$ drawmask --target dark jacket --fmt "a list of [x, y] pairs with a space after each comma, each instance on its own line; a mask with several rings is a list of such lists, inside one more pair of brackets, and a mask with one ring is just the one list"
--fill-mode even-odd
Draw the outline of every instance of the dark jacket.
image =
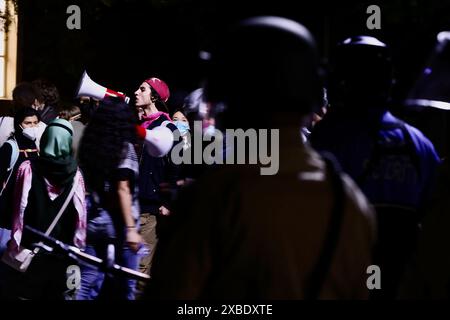
[[[160, 184], [163, 182], [167, 182], [174, 186], [176, 185], [179, 167], [173, 164], [170, 158], [170, 151], [166, 156], [159, 158], [153, 157], [145, 150], [146, 146], [142, 144], [139, 157], [139, 198], [142, 213], [149, 213], [157, 215], [159, 211], [159, 207], [163, 205], [167, 207], [169, 206], [170, 197], [160, 193]], [[160, 117], [152, 122], [147, 129], [150, 130], [162, 124], [166, 120], [164, 117]], [[178, 129], [176, 127], [172, 122], [166, 125], [172, 132]]]
[[[0, 198], [0, 226], [10, 229], [12, 220], [12, 200], [17, 170], [22, 163], [27, 160], [35, 160], [38, 156], [38, 152], [20, 152], [17, 160], [15, 164], [10, 178]], [[7, 180], [10, 173], [7, 171], [12, 154], [12, 148], [9, 143], [5, 143], [0, 149], [0, 191], [3, 186], [3, 183]], [[20, 150], [36, 149], [35, 142], [28, 139], [21, 134], [15, 135], [15, 138]]]

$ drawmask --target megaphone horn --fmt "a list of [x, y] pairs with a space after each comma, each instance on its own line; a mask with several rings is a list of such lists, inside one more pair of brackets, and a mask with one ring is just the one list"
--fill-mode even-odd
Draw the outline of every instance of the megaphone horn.
[[80, 80], [80, 81], [76, 95], [76, 97], [85, 96], [101, 100], [105, 99], [107, 97], [117, 97], [123, 99], [127, 104], [131, 99], [124, 94], [107, 88], [98, 84], [92, 80], [89, 76], [85, 70]]

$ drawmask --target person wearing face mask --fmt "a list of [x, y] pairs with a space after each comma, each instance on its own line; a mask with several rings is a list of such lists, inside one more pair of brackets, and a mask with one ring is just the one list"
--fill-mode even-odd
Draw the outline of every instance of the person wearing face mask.
[[[34, 161], [24, 161], [17, 170], [12, 207], [13, 213], [11, 236], [5, 254], [13, 258], [22, 248], [33, 249], [33, 244], [39, 242], [37, 237], [27, 230], [24, 226], [29, 226], [44, 233], [53, 224], [51, 236], [65, 243], [81, 248], [85, 247], [87, 219], [85, 196], [86, 197], [84, 180], [73, 156], [72, 145], [73, 128], [69, 121], [62, 119], [54, 119], [47, 127], [43, 134], [39, 158]], [[34, 257], [29, 267], [25, 273], [18, 273], [11, 269], [5, 279], [5, 288], [4, 293], [7, 299], [63, 300], [70, 291], [68, 285], [67, 271], [69, 266], [74, 264], [74, 260], [40, 250]]]
[[[12, 93], [13, 97], [12, 106], [12, 116], [8, 116], [0, 117], [0, 147], [4, 144], [14, 131], [15, 128], [14, 115], [22, 109], [30, 107], [40, 112], [37, 108], [38, 101], [40, 98], [39, 92], [37, 90], [31, 83], [27, 82], [24, 82], [17, 84]], [[39, 146], [40, 139], [47, 125], [42, 121], [38, 121], [37, 130], [36, 145]]]
[[183, 110], [179, 107], [173, 114], [172, 118], [174, 123], [178, 129], [183, 140], [183, 150], [189, 149], [190, 145], [189, 136], [190, 130], [190, 126], [188, 120], [184, 114]]
[[[39, 153], [38, 149], [36, 145], [37, 126], [40, 120], [39, 113], [30, 107], [19, 110], [14, 117], [14, 125], [15, 129], [7, 141], [0, 149], [0, 256], [6, 248], [7, 242], [10, 238], [12, 223], [12, 211], [13, 191], [15, 183], [15, 179], [18, 167], [26, 160], [32, 161], [38, 157]], [[0, 263], [0, 292], [2, 286], [4, 265]]]
[[[191, 142], [192, 140], [190, 124], [185, 114], [185, 110], [182, 108], [177, 108], [172, 116], [173, 122], [176, 126], [181, 136], [183, 146], [182, 147], [182, 153], [188, 152], [189, 154], [191, 147], [192, 149]], [[176, 182], [177, 187], [183, 186], [191, 181], [189, 171], [190, 173], [190, 165], [183, 163], [179, 167], [178, 178]], [[170, 190], [173, 191], [177, 190]]]
[[14, 132], [7, 141], [0, 149], [0, 180], [1, 184], [0, 193], [0, 222], [0, 226], [6, 227], [12, 222], [3, 220], [8, 218], [7, 208], [10, 208], [9, 201], [12, 196], [12, 192], [15, 174], [20, 164], [26, 160], [33, 160], [37, 158], [39, 154], [38, 146], [36, 144], [36, 139], [38, 135], [37, 127], [40, 120], [39, 112], [29, 107], [21, 109], [17, 112], [14, 118]]

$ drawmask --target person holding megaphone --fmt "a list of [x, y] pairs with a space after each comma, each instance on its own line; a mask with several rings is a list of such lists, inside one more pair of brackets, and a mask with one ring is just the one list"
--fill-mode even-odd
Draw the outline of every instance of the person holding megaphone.
[[[139, 192], [141, 211], [140, 221], [141, 223], [141, 234], [145, 241], [152, 249], [149, 255], [141, 259], [140, 268], [140, 272], [149, 274], [154, 248], [157, 242], [157, 232], [156, 227], [157, 223], [161, 224], [170, 213], [168, 202], [162, 195], [160, 188], [160, 183], [165, 182], [175, 186], [177, 178], [177, 167], [167, 155], [172, 147], [174, 139], [172, 134], [177, 128], [170, 118], [166, 104], [170, 95], [170, 91], [166, 83], [160, 79], [154, 77], [144, 80], [135, 92], [135, 105], [137, 109], [141, 123], [138, 132], [139, 137], [144, 137], [144, 141], [140, 156], [140, 165]], [[168, 141], [170, 136], [171, 143], [165, 145], [160, 141]], [[161, 225], [157, 228], [160, 230]]]
[[[164, 199], [160, 191], [160, 184], [164, 182], [176, 186], [178, 168], [173, 163], [168, 155], [174, 144], [174, 137], [173, 133], [177, 128], [170, 118], [168, 109], [166, 105], [170, 95], [169, 88], [165, 82], [160, 79], [153, 77], [143, 81], [135, 92], [135, 106], [137, 110], [140, 124], [137, 128], [138, 137], [143, 140], [142, 147], [139, 153], [139, 199], [141, 210], [140, 222], [141, 226], [141, 234], [144, 240], [152, 249], [150, 254], [141, 260], [140, 271], [144, 273], [149, 273], [153, 250], [157, 242], [156, 229], [156, 216], [162, 222], [161, 217], [170, 215], [168, 201]], [[77, 92], [77, 97], [89, 97], [100, 100], [110, 97], [118, 98], [129, 104], [130, 98], [123, 94], [100, 85], [95, 82], [84, 71]]]
[[[154, 91], [151, 99], [144, 93], [145, 87], [140, 86], [139, 90], [135, 92], [135, 94], [139, 91], [143, 92], [143, 96], [136, 95], [136, 105], [140, 121], [144, 122], [137, 130], [138, 135], [143, 139], [146, 146], [146, 151], [150, 156], [159, 158], [168, 154], [172, 147], [174, 139], [172, 132], [176, 130], [176, 126], [167, 126], [166, 124], [170, 122], [167, 106], [165, 105], [170, 95], [168, 87], [162, 80], [156, 78], [152, 78], [143, 82], [148, 86], [152, 85]], [[98, 102], [108, 98], [116, 98], [123, 101], [128, 104], [131, 98], [120, 92], [105, 87], [97, 83], [90, 78], [86, 71], [84, 71], [80, 80], [76, 94], [76, 97], [83, 101], [80, 108], [87, 118], [89, 119], [96, 108], [98, 108]], [[86, 98], [90, 98], [97, 102], [95, 107], [86, 107]], [[154, 122], [158, 125], [149, 127], [149, 123], [163, 115], [164, 117], [163, 121]]]

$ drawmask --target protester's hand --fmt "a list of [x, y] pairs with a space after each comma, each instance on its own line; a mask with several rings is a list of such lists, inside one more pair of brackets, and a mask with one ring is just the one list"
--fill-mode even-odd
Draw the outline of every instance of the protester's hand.
[[138, 233], [136, 228], [128, 228], [127, 231], [126, 242], [129, 247], [134, 251], [132, 252], [137, 252], [141, 243], [143, 242], [143, 240], [140, 234]]
[[163, 206], [162, 205], [159, 209], [159, 213], [164, 216], [169, 216], [171, 212], [170, 211], [170, 210]]

